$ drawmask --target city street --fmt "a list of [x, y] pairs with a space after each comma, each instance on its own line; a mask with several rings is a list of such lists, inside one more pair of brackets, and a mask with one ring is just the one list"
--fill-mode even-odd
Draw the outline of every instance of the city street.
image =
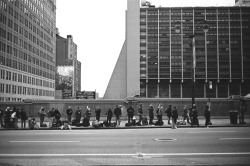
[[180, 128], [175, 130], [170, 128], [138, 129], [113, 129], [100, 130], [96, 129], [90, 130], [31, 130], [15, 131], [8, 130], [4, 131], [0, 131], [0, 165], [75, 165], [153, 165], [198, 165], [245, 164], [250, 164], [250, 127], [224, 127], [222, 128]]

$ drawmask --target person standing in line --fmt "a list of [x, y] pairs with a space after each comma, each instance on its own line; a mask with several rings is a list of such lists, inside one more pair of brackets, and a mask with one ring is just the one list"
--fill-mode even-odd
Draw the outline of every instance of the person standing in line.
[[113, 113], [111, 109], [109, 107], [109, 109], [106, 114], [107, 116], [107, 121], [110, 127], [111, 123], [111, 120], [113, 116]]
[[149, 125], [153, 125], [154, 113], [154, 109], [152, 104], [151, 103], [148, 109], [149, 113]]
[[185, 105], [184, 107], [183, 114], [183, 122], [184, 124], [186, 119], [187, 119], [187, 123], [191, 123], [189, 121], [189, 115], [188, 111], [189, 113], [188, 106]]
[[55, 109], [54, 113], [56, 124], [57, 125], [61, 126], [60, 117], [61, 119], [61, 114], [59, 110], [57, 109]]
[[178, 114], [176, 106], [174, 106], [172, 112], [172, 129], [177, 129], [176, 123], [177, 125]]
[[21, 128], [26, 128], [26, 120], [28, 120], [28, 117], [26, 111], [22, 108], [20, 113], [21, 123]]
[[192, 110], [190, 114], [191, 120], [191, 127], [193, 127], [193, 125], [197, 125], [199, 127], [198, 112], [198, 110], [195, 104], [194, 103]]
[[82, 113], [81, 109], [79, 106], [75, 113], [76, 123], [76, 125], [79, 125], [81, 121]]
[[114, 110], [114, 114], [116, 118], [116, 127], [119, 127], [120, 125], [121, 109], [121, 106], [120, 105], [116, 105], [116, 108]]
[[54, 108], [53, 108], [48, 112], [47, 116], [48, 114], [49, 126], [49, 127], [53, 127], [52, 126], [54, 115]]
[[95, 112], [96, 116], [96, 120], [99, 122], [100, 121], [100, 117], [101, 111], [100, 107], [96, 106]]
[[129, 125], [131, 123], [134, 115], [134, 108], [133, 108], [131, 103], [129, 103], [129, 107], [127, 109], [128, 123]]
[[18, 111], [15, 106], [12, 108], [11, 115], [11, 117], [13, 121], [12, 122], [14, 123], [10, 123], [13, 125], [15, 125], [10, 127], [19, 128], [17, 127], [18, 119], [17, 117]]
[[71, 120], [73, 112], [72, 108], [71, 107], [70, 105], [66, 111], [67, 116], [68, 120], [68, 124], [71, 125]]
[[4, 111], [1, 107], [0, 109], [0, 121], [1, 127], [4, 127]]
[[44, 126], [43, 125], [44, 119], [46, 115], [46, 113], [43, 106], [42, 108], [41, 106], [41, 110], [40, 108], [38, 115], [39, 113], [40, 121], [40, 127]]
[[86, 109], [85, 116], [88, 120], [89, 122], [91, 115], [91, 111], [89, 107], [87, 105]]
[[4, 113], [4, 117], [5, 121], [4, 119], [5, 123], [5, 128], [9, 128], [10, 126], [11, 112], [10, 107], [7, 107]]
[[172, 105], [169, 105], [167, 109], [165, 111], [166, 115], [167, 113], [168, 120], [168, 124], [171, 124], [170, 121], [172, 113]]
[[157, 110], [158, 112], [157, 113], [158, 121], [161, 125], [162, 123], [162, 117], [163, 109], [163, 105], [161, 104], [160, 103]]
[[205, 119], [205, 127], [208, 127], [208, 123], [210, 122], [210, 112], [209, 105], [207, 105], [205, 109], [204, 115]]
[[138, 124], [139, 122], [140, 126], [143, 119], [142, 115], [143, 117], [143, 111], [142, 107], [143, 105], [141, 103], [138, 109], [138, 113], [139, 119]]

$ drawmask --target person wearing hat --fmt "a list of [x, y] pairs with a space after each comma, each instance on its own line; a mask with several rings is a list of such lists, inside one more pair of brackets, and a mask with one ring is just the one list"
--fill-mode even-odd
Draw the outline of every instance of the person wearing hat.
[[143, 105], [141, 103], [138, 109], [138, 112], [139, 120], [138, 122], [140, 125], [143, 119], [142, 114], [143, 116], [143, 111], [142, 107]]

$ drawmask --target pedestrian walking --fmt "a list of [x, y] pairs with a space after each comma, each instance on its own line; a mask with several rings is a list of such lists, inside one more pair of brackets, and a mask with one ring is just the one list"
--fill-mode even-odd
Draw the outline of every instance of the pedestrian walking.
[[189, 120], [189, 113], [188, 106], [185, 105], [184, 107], [183, 114], [183, 120], [182, 124], [186, 124], [186, 119], [188, 124], [189, 122], [190, 124]]
[[176, 106], [174, 106], [171, 114], [173, 115], [171, 115], [172, 119], [172, 129], [177, 129], [177, 124], [176, 126], [178, 117], [178, 112]]
[[96, 116], [96, 119], [99, 123], [100, 119], [101, 110], [99, 106], [96, 106], [95, 112]]
[[72, 108], [71, 107], [70, 105], [66, 111], [67, 116], [68, 120], [68, 124], [71, 125], [71, 120], [73, 112]]
[[207, 105], [205, 109], [204, 115], [205, 119], [205, 127], [208, 127], [209, 121], [210, 123], [210, 112], [209, 105]]
[[50, 127], [52, 127], [52, 125], [54, 118], [54, 108], [52, 108], [49, 112], [48, 110], [47, 116], [48, 114], [49, 126]]
[[109, 108], [106, 114], [107, 116], [107, 122], [110, 127], [111, 124], [111, 120], [113, 116], [113, 113], [111, 109]]
[[75, 113], [76, 123], [76, 124], [78, 127], [81, 121], [82, 113], [82, 112], [80, 107], [79, 106]]
[[114, 114], [116, 118], [116, 127], [119, 127], [120, 125], [120, 118], [122, 113], [121, 112], [121, 105], [116, 105], [116, 108], [114, 110]]
[[87, 105], [85, 115], [85, 118], [87, 118], [89, 122], [91, 115], [91, 111], [89, 107]]
[[44, 107], [41, 107], [38, 113], [38, 114], [40, 118], [40, 127], [43, 127], [44, 117], [45, 119], [46, 113], [44, 109]]
[[28, 117], [26, 112], [22, 107], [20, 114], [21, 124], [21, 128], [26, 128], [26, 120], [28, 120]]
[[7, 107], [4, 113], [4, 116], [5, 128], [9, 128], [10, 126], [11, 112], [11, 111], [10, 107]]
[[168, 120], [168, 124], [171, 124], [170, 121], [172, 113], [172, 105], [169, 105], [167, 109], [165, 111], [166, 115], [167, 113]]
[[143, 105], [141, 103], [138, 109], [138, 113], [139, 119], [138, 124], [143, 125], [141, 123], [143, 119], [142, 115], [143, 117], [143, 111], [142, 107]]
[[0, 121], [1, 127], [4, 127], [4, 111], [1, 107], [0, 109]]
[[133, 119], [134, 113], [135, 112], [133, 106], [132, 108], [132, 104], [130, 103], [128, 108], [127, 109], [128, 125], [129, 124], [131, 123]]
[[152, 104], [151, 103], [148, 109], [149, 113], [149, 125], [153, 125], [154, 113], [154, 109]]

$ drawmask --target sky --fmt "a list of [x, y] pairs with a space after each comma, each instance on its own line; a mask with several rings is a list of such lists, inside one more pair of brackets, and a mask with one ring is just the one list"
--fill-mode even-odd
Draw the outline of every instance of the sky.
[[[56, 16], [56, 25], [59, 30], [61, 36], [65, 38], [69, 35], [73, 35], [73, 40], [77, 47], [77, 58], [81, 63], [81, 90], [90, 91], [95, 91], [99, 93], [99, 97], [103, 97], [122, 47], [125, 39], [125, 12], [127, 8], [127, 0], [57, 0], [56, 5], [57, 5]], [[151, 3], [157, 7], [160, 6], [164, 7], [207, 6], [233, 6], [235, 0], [150, 0]]]

